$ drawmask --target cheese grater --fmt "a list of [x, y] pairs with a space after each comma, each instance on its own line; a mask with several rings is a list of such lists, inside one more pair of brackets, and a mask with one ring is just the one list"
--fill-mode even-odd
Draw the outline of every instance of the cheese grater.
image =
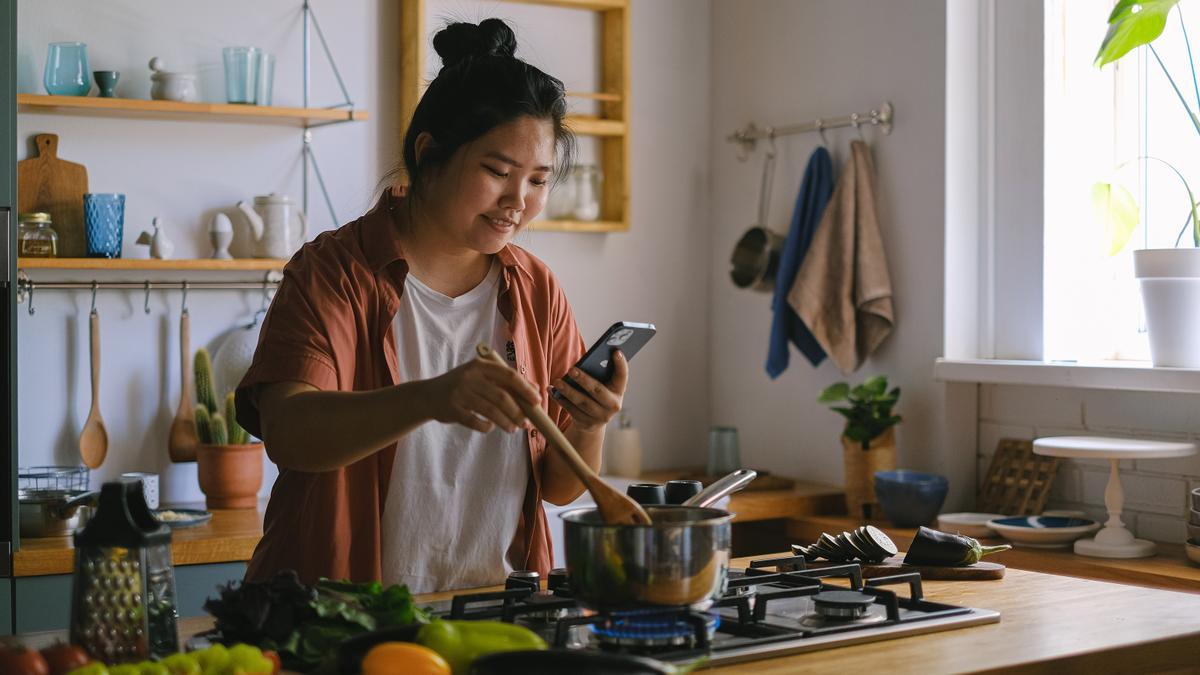
[[83, 646], [93, 658], [109, 663], [143, 660], [152, 656], [164, 656], [178, 651], [174, 576], [171, 561], [170, 529], [156, 520], [146, 504], [141, 481], [104, 483], [96, 513], [84, 529], [75, 534], [76, 564], [73, 586], [70, 631], [71, 642]]

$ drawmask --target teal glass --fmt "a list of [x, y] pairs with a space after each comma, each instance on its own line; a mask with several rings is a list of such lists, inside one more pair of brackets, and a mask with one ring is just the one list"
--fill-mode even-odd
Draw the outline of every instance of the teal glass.
[[86, 193], [83, 197], [87, 257], [120, 258], [122, 249], [125, 194], [103, 193]]
[[273, 82], [275, 63], [275, 56], [269, 53], [261, 52], [257, 60], [257, 82], [255, 104], [265, 106], [272, 106], [273, 94]]
[[78, 42], [57, 42], [49, 44], [44, 76], [44, 85], [48, 94], [64, 96], [86, 96], [91, 89], [90, 72], [86, 44]]
[[225, 47], [223, 51], [227, 102], [235, 104], [255, 104], [258, 86], [259, 58], [260, 50], [254, 47]]
[[722, 476], [742, 468], [737, 427], [717, 426], [712, 426], [709, 433], [709, 443], [706, 473], [711, 476]]

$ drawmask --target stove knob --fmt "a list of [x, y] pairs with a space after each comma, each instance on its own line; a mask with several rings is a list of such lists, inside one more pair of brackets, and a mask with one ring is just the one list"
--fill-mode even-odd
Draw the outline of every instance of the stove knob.
[[568, 574], [566, 569], [562, 568], [555, 568], [550, 571], [547, 580], [547, 589], [552, 592], [561, 589], [566, 589], [568, 585]]
[[533, 570], [518, 570], [510, 573], [506, 580], [505, 585], [506, 590], [511, 589], [527, 589], [537, 592], [540, 588], [540, 576], [538, 572]]

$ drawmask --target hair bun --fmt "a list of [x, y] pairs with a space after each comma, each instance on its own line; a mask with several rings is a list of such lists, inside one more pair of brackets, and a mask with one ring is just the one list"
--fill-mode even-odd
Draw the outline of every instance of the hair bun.
[[443, 63], [443, 67], [452, 67], [467, 59], [490, 56], [512, 57], [516, 49], [516, 38], [514, 33], [504, 21], [496, 18], [489, 18], [478, 24], [457, 22], [449, 25], [434, 36], [433, 45]]

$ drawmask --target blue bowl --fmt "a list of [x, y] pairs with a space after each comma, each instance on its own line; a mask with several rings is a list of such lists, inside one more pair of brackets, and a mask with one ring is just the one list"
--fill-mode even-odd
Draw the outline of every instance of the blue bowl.
[[897, 527], [914, 527], [928, 524], [935, 519], [947, 495], [949, 483], [948, 479], [939, 475], [906, 470], [875, 472], [875, 488], [876, 496], [888, 520]]

